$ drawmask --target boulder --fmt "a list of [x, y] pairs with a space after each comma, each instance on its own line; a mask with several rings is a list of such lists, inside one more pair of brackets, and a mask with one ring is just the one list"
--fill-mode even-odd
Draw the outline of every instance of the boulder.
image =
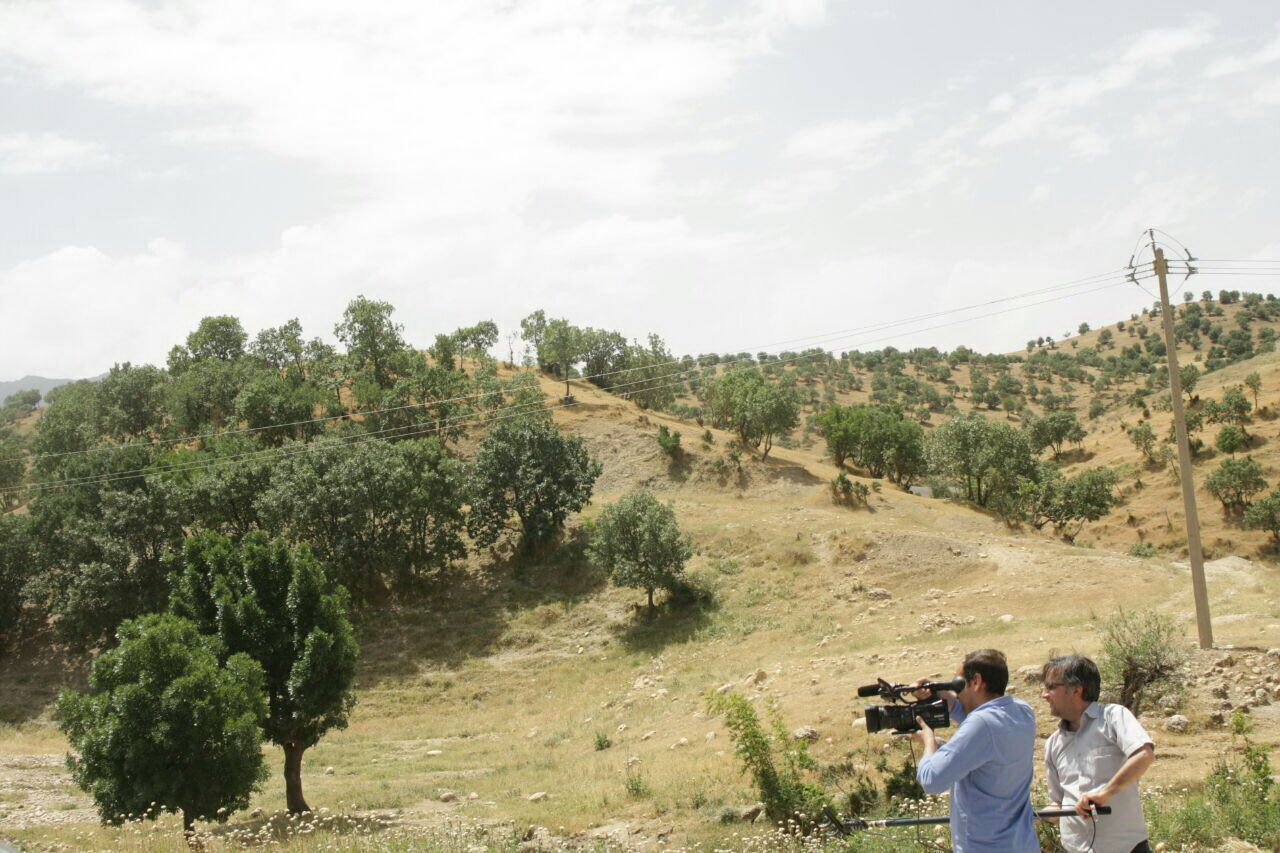
[[866, 590], [866, 597], [873, 599], [886, 600], [892, 598], [892, 595], [889, 590], [879, 587], [874, 587]]
[[448, 803], [456, 802], [458, 799], [458, 795], [452, 791], [447, 791], [442, 793], [439, 798], [441, 802]]
[[1018, 668], [1017, 673], [1025, 683], [1031, 684], [1040, 682], [1042, 674], [1042, 667], [1034, 665], [1028, 665]]
[[753, 822], [763, 813], [764, 809], [763, 803], [757, 803], [750, 806], [744, 807], [739, 814], [740, 820], [747, 822]]
[[548, 793], [544, 791], [540, 791], [529, 795], [526, 799], [531, 802], [540, 802], [545, 801], [548, 797]]
[[1187, 717], [1180, 714], [1175, 714], [1164, 721], [1163, 728], [1167, 731], [1177, 733], [1186, 732], [1190, 726], [1190, 722]]
[[820, 736], [817, 730], [811, 726], [805, 725], [794, 730], [792, 734], [795, 739], [804, 740], [811, 742], [816, 742]]
[[999, 621], [1006, 624], [1014, 622], [1014, 615], [1005, 613], [998, 618], [998, 622]]

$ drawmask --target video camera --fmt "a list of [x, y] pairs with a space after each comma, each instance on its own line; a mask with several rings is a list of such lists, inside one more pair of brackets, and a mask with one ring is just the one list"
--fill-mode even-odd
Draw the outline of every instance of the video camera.
[[892, 684], [880, 678], [876, 684], [863, 686], [857, 689], [858, 697], [880, 696], [888, 702], [901, 704], [871, 705], [866, 708], [866, 728], [869, 733], [891, 728], [895, 734], [905, 734], [920, 730], [915, 718], [920, 717], [932, 729], [949, 727], [951, 723], [948, 702], [942, 699], [920, 700], [908, 700], [906, 696], [920, 690], [961, 692], [965, 686], [965, 680], [960, 676], [944, 682], [928, 682], [922, 685]]

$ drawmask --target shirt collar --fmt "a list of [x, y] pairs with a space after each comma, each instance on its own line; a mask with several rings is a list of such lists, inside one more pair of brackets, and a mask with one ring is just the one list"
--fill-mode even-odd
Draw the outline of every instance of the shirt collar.
[[1065, 720], [1060, 721], [1058, 727], [1060, 731], [1066, 734], [1077, 734], [1085, 727], [1083, 722], [1085, 718], [1097, 718], [1101, 716], [1102, 710], [1100, 703], [1096, 702], [1090, 702], [1086, 707], [1082, 713], [1080, 728], [1073, 732], [1070, 731]]

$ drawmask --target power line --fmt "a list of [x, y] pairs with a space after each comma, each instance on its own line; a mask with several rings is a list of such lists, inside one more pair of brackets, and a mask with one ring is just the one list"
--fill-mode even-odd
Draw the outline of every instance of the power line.
[[[271, 448], [203, 460], [82, 477], [42, 482], [0, 490], [0, 494], [21, 491], [37, 491], [79, 485], [93, 485], [153, 474], [195, 470], [236, 462], [250, 462], [275, 456], [281, 457], [332, 446], [334, 442], [308, 442], [298, 447]], [[907, 331], [859, 342], [861, 346], [989, 318], [1118, 286], [1128, 278], [1104, 283], [1083, 291], [1067, 293], [1032, 303]], [[449, 427], [445, 423], [418, 430], [416, 423], [335, 439], [339, 443], [352, 444], [364, 441], [414, 437], [441, 432]], [[520, 404], [497, 409], [488, 417], [477, 420], [473, 413], [446, 420], [463, 422], [472, 421], [471, 426], [479, 426], [514, 417], [520, 417], [541, 410], [549, 411], [570, 406], [575, 403], [563, 403], [547, 406]], [[685, 385], [685, 380], [681, 379], [664, 385], [652, 386], [644, 390], [663, 390]], [[790, 359], [776, 361], [769, 364], [785, 364], [812, 357], [800, 353]], [[652, 381], [651, 377], [625, 384], [632, 385]], [[659, 379], [682, 374], [681, 370], [669, 373]], [[736, 370], [726, 370], [721, 376], [747, 369], [743, 367]], [[504, 416], [500, 412], [513, 412]]]
[[[355, 415], [363, 417], [480, 399], [495, 392], [487, 391], [399, 406], [345, 413], [336, 415], [216, 432], [145, 441], [110, 443], [80, 450], [30, 455], [22, 454], [0, 460], [0, 462], [18, 459], [37, 460], [105, 452], [126, 447], [143, 446], [166, 446], [210, 439], [349, 419]], [[764, 351], [770, 348], [807, 342], [815, 344], [827, 339], [868, 331], [875, 331], [1026, 298], [1046, 293], [1088, 285], [1112, 278], [1127, 268], [1111, 271], [1027, 291], [1022, 293], [949, 309], [822, 334], [807, 336], [739, 349], [738, 352]], [[618, 369], [577, 378], [589, 381], [637, 371], [684, 364], [679, 358], [666, 361]]]

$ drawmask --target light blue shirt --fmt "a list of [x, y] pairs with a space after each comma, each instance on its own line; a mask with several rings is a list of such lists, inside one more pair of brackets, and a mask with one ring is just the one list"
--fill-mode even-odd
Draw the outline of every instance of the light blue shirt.
[[986, 702], [967, 716], [957, 701], [951, 704], [952, 720], [960, 726], [953, 737], [933, 754], [919, 761], [916, 777], [926, 793], [935, 795], [951, 788], [950, 824], [954, 853], [977, 851], [1001, 851], [1007, 853], [1037, 853], [1040, 849], [1034, 826], [1034, 815], [1030, 800], [1030, 788], [1033, 776], [1036, 730], [1034, 713], [1026, 703], [1007, 695]]

